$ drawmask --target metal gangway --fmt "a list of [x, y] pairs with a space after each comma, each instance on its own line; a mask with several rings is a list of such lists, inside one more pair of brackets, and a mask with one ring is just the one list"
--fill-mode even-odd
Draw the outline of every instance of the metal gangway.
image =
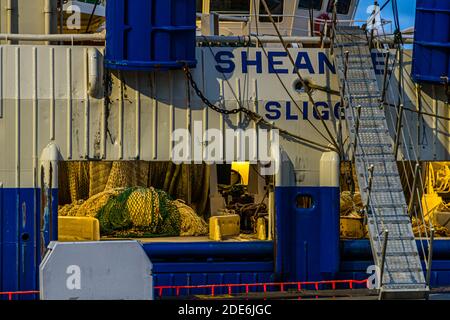
[[355, 166], [366, 216], [374, 261], [379, 268], [380, 276], [380, 299], [425, 299], [429, 290], [423, 272], [419, 253], [416, 243], [401, 182], [393, 144], [389, 132], [384, 110], [380, 107], [381, 95], [375, 74], [368, 38], [365, 31], [357, 27], [335, 25], [333, 49], [340, 85], [341, 93], [346, 103], [346, 119], [353, 150], [352, 160]]

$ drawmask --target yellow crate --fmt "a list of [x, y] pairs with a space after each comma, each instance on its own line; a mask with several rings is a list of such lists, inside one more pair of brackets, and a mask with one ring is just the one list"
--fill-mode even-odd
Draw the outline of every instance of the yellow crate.
[[99, 222], [96, 218], [90, 217], [64, 217], [60, 216], [58, 219], [58, 240], [62, 242], [83, 241], [96, 241], [100, 240], [100, 231]]
[[341, 217], [340, 222], [340, 231], [341, 237], [351, 239], [359, 239], [364, 237], [365, 233], [365, 229], [363, 223], [363, 219], [361, 218], [349, 217]]
[[240, 215], [225, 215], [223, 216], [214, 216], [210, 218], [209, 223], [209, 237], [211, 240], [220, 241], [223, 237], [238, 236], [240, 233]]

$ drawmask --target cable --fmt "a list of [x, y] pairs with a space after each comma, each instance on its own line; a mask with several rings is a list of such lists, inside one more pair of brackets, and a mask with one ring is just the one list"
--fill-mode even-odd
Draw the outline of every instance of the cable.
[[323, 145], [316, 142], [299, 136], [277, 126], [272, 124], [264, 119], [259, 114], [248, 109], [243, 107], [241, 107], [229, 110], [227, 109], [222, 109], [216, 106], [207, 99], [198, 87], [189, 69], [186, 65], [183, 70], [189, 82], [197, 95], [202, 101], [203, 103], [211, 109], [219, 113], [227, 115], [242, 113], [246, 114], [250, 120], [252, 120], [257, 124], [266, 126], [272, 129], [278, 130], [281, 135], [285, 135], [313, 146], [319, 147], [325, 149], [334, 149], [327, 146]]
[[275, 22], [268, 6], [266, 0], [261, 0], [260, 4], [262, 3], [277, 34], [284, 49], [287, 54], [290, 61], [291, 62], [302, 85], [304, 87], [310, 101], [311, 102], [316, 113], [318, 115], [323, 126], [330, 138], [336, 150], [340, 150], [340, 149], [337, 143], [323, 119], [322, 115], [318, 112], [317, 107], [313, 98], [311, 94], [311, 90], [308, 85], [302, 77], [291, 54], [290, 53], [284, 40]]
[[[281, 76], [277, 73], [275, 73], [276, 76], [278, 80], [289, 97], [301, 114], [303, 114], [303, 108], [300, 107], [296, 100], [289, 91], [289, 90], [281, 78]], [[317, 133], [329, 143], [332, 144], [332, 141], [331, 141], [314, 125], [310, 119], [306, 119], [306, 120]], [[261, 48], [266, 57], [268, 58], [268, 54], [261, 42], [258, 36], [256, 36], [257, 39], [261, 46]]]
[[[263, 44], [259, 38], [259, 30], [258, 17], [256, 13], [256, 2], [257, 1], [253, 0], [253, 6], [255, 18], [256, 33], [256, 37], [258, 41], [258, 43], [267, 59], [269, 58], [266, 50]], [[276, 71], [275, 75], [276, 75], [278, 80], [289, 97], [301, 114], [303, 114], [303, 110], [296, 101], [296, 100], [289, 91], [288, 89], [281, 78], [281, 77]], [[317, 133], [329, 143], [334, 144], [313, 124], [311, 120], [307, 119], [306, 120]]]
[[88, 33], [90, 28], [90, 26], [92, 22], [93, 17], [97, 8], [97, 7], [99, 4], [101, 0], [98, 0], [96, 1], [90, 16], [89, 19], [86, 29], [85, 33]]
[[380, 8], [380, 12], [388, 5], [391, 0], [387, 0]]
[[403, 45], [403, 39], [401, 31], [399, 15], [398, 9], [397, 0], [391, 0], [392, 2], [392, 7], [394, 19], [394, 22], [396, 30], [395, 29], [394, 33], [396, 36], [395, 41], [398, 43]]
[[[450, 117], [447, 117], [429, 113], [412, 109], [404, 107], [403, 106], [403, 110], [406, 111], [414, 113], [416, 113], [427, 116], [436, 118], [438, 119], [450, 121]], [[388, 103], [384, 103], [383, 105], [395, 108], [399, 107], [398, 106]]]

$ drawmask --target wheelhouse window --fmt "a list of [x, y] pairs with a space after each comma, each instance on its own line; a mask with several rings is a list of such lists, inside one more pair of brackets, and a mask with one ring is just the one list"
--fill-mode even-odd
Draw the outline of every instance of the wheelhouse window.
[[211, 12], [215, 12], [221, 14], [239, 14], [248, 15], [250, 12], [250, 0], [211, 0], [210, 5], [210, 10]]
[[[284, 0], [266, 0], [267, 5], [272, 16], [275, 21], [279, 23], [282, 22], [283, 18], [284, 4]], [[271, 22], [267, 12], [262, 2], [260, 2], [259, 17], [259, 21], [262, 22]]]
[[[352, 0], [339, 0], [337, 3], [337, 14], [347, 15], [349, 13], [350, 7]], [[328, 4], [327, 12], [333, 12], [334, 0], [330, 0]]]
[[315, 10], [321, 10], [323, 2], [323, 0], [299, 0], [299, 4], [298, 7], [304, 9], [311, 9], [311, 8]]

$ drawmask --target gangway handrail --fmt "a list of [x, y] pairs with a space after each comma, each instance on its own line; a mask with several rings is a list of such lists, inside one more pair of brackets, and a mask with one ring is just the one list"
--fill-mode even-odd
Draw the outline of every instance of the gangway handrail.
[[[420, 238], [421, 248], [425, 261], [427, 272], [431, 269], [431, 264], [430, 257], [432, 257], [432, 253], [430, 249], [431, 245], [432, 237], [428, 234], [426, 221], [424, 219], [424, 209], [420, 200], [418, 201], [418, 206], [414, 206], [414, 211], [409, 214], [415, 213], [414, 214], [419, 227], [418, 229]], [[419, 163], [418, 153], [415, 148], [415, 144], [412, 140], [411, 129], [408, 121], [403, 121], [404, 126], [401, 128], [405, 127], [409, 138], [409, 144], [406, 138], [405, 131], [401, 130], [397, 133], [401, 138], [404, 146], [411, 145], [412, 153], [415, 162]], [[418, 178], [420, 182], [415, 190], [409, 190], [412, 197], [415, 192], [420, 199], [420, 192], [425, 193], [424, 182], [421, 174], [418, 174]], [[429, 248], [427, 257], [425, 249], [423, 245], [424, 238], [422, 236], [422, 232], [419, 224], [425, 226], [424, 231], [425, 241]], [[394, 64], [392, 70], [396, 67], [403, 72], [403, 69], [397, 61], [397, 57], [394, 57]], [[395, 93], [391, 85], [389, 85], [391, 78], [388, 78], [388, 89], [389, 87], [391, 97], [395, 97]], [[405, 147], [406, 154], [408, 155], [408, 159], [412, 159], [410, 149]], [[400, 103], [405, 104], [404, 96], [399, 92]], [[428, 221], [432, 231], [433, 229], [433, 223], [431, 219]], [[411, 171], [414, 171], [411, 162], [409, 161]], [[428, 211], [428, 206], [425, 200], [425, 210]], [[406, 170], [406, 166], [403, 160], [402, 165], [404, 166], [404, 170]], [[418, 217], [420, 213], [421, 219]]]

